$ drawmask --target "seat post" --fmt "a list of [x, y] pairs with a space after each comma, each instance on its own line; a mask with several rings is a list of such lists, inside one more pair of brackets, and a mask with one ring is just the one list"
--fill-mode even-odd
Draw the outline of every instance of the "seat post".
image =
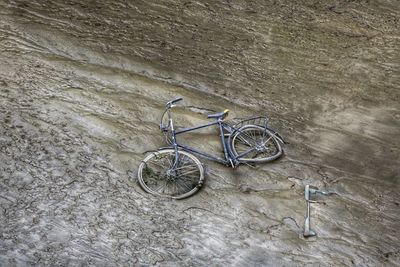
[[223, 149], [225, 158], [227, 161], [230, 160], [230, 159], [226, 145], [223, 129], [222, 123], [222, 119], [220, 118], [218, 118], [218, 122], [220, 133], [221, 142]]

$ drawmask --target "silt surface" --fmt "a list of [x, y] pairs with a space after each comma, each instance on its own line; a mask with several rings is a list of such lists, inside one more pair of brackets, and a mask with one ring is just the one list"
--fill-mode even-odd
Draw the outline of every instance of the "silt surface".
[[[169, 0], [117, 1], [40, 1], [0, 0], [0, 266], [399, 266], [400, 258], [399, 136], [400, 132], [400, 6], [399, 1], [235, 1], [173, 1]], [[136, 181], [136, 172], [145, 152], [166, 145], [157, 127], [166, 101], [177, 97], [185, 98], [173, 112], [177, 126], [184, 127], [207, 122], [206, 114], [230, 109], [229, 118], [268, 114], [270, 125], [288, 140], [283, 158], [268, 164], [242, 165], [234, 169], [202, 159], [207, 173], [204, 187], [193, 197], [178, 201], [156, 197], [143, 192]], [[330, 196], [318, 197], [311, 207], [311, 225], [318, 236], [306, 239], [302, 235], [305, 210], [304, 187], [307, 183], [330, 192]], [[187, 134], [182, 140], [206, 151], [222, 153], [216, 128], [193, 134]]]

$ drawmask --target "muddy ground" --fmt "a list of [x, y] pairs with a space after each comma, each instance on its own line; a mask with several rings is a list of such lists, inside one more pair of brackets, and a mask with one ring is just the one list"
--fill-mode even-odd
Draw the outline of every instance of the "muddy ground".
[[[24, 1], [0, 0], [0, 266], [384, 266], [400, 266], [399, 138], [400, 134], [400, 5], [397, 0], [359, 1], [174, 1], [170, 0], [132, 1]], [[180, 126], [188, 126], [207, 121], [205, 114], [230, 108], [230, 117], [268, 114], [272, 128], [277, 130], [291, 143], [285, 146], [286, 157], [272, 163], [254, 166], [242, 165], [235, 170], [203, 160], [207, 170], [206, 184], [194, 197], [175, 202], [144, 193], [136, 182], [136, 171], [145, 151], [165, 145], [163, 137], [158, 130], [158, 121], [165, 102], [176, 97], [184, 97], [184, 102], [173, 111]], [[305, 208], [303, 190], [307, 183], [334, 193], [312, 205], [312, 226], [319, 236], [307, 239], [302, 237]], [[207, 151], [219, 151], [218, 137], [208, 132], [186, 138]]]

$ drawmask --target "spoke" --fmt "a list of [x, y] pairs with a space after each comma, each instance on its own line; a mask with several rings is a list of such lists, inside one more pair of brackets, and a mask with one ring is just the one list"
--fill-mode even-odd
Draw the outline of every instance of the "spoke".
[[237, 156], [237, 158], [239, 158], [244, 156], [255, 150], [255, 148], [250, 148], [250, 149]]
[[186, 190], [190, 190], [188, 191], [192, 190], [191, 186], [190, 186], [192, 183], [187, 184], [189, 183], [185, 180], [181, 180], [182, 182], [183, 183], [178, 183], [180, 186], [181, 184], [181, 186], [186, 188]]
[[[169, 161], [169, 169], [172, 169], [175, 163], [176, 159], [176, 155], [175, 154], [172, 158], [172, 155], [170, 159], [168, 159]], [[179, 155], [178, 153], [178, 158], [177, 162], [179, 163]]]
[[252, 146], [251, 145], [248, 141], [247, 143], [247, 139], [246, 141], [245, 139], [240, 137], [239, 140], [240, 142], [241, 140], [244, 145]]
[[265, 145], [268, 141], [272, 139], [272, 136], [269, 137], [271, 138], [268, 138], [265, 142], [264, 141], [262, 145], [265, 146]]
[[178, 181], [186, 182], [189, 181], [189, 182], [194, 180], [194, 181], [198, 179], [198, 175], [185, 175], [185, 176], [180, 174], [177, 178], [177, 182]]
[[182, 166], [185, 166], [193, 164], [192, 161], [193, 160], [185, 155], [183, 155], [182, 159], [181, 157]]
[[[266, 128], [264, 127], [262, 138], [263, 141], [264, 139], [267, 134]], [[268, 133], [268, 135], [269, 135], [269, 134]]]
[[177, 187], [180, 192], [181, 190], [183, 194], [184, 193], [191, 191], [193, 188], [192, 183], [193, 185], [193, 181], [195, 181], [198, 179], [198, 175], [195, 173], [199, 171], [198, 170], [197, 166], [189, 156], [181, 154], [183, 155], [180, 159], [179, 166], [175, 169], [178, 171], [177, 176], [175, 182]]
[[262, 134], [261, 141], [264, 142], [265, 138], [269, 137], [273, 137], [273, 133], [272, 135], [269, 131], [268, 132], [265, 128], [262, 132]]
[[252, 139], [255, 140], [253, 138], [250, 130], [245, 130], [243, 131], [242, 131], [238, 134], [241, 134], [245, 137], [249, 137], [247, 138]]
[[[159, 166], [163, 168], [165, 168], [165, 166], [157, 162], [153, 161], [151, 162], [150, 163], [151, 164], [153, 164]], [[149, 163], [146, 164], [147, 166]]]
[[186, 166], [179, 167], [174, 170], [180, 170], [188, 168], [196, 168], [196, 165], [184, 165]]
[[197, 169], [193, 169], [193, 170], [185, 172], [186, 173], [180, 173], [180, 175], [185, 175], [199, 171]]
[[257, 145], [259, 142], [262, 143], [263, 137], [262, 138], [262, 133], [259, 128], [258, 130], [257, 128], [257, 143], [256, 141]]
[[254, 145], [252, 144], [243, 138], [239, 137], [239, 141], [243, 141], [241, 142], [239, 142], [238, 145], [240, 145], [240, 143], [245, 146], [251, 147]]
[[164, 185], [161, 192], [162, 194], [166, 194], [166, 192], [168, 188], [168, 182], [167, 179], [164, 183]]
[[180, 175], [176, 178], [178, 178], [177, 180], [185, 183], [189, 181], [190, 182], [194, 180], [197, 180], [198, 178], [198, 176], [196, 175], [189, 175], [183, 176], [185, 175]]
[[252, 131], [252, 129], [249, 129], [248, 132], [249, 132], [248, 136], [251, 141], [255, 144], [257, 143], [257, 139], [256, 136], [255, 131]]
[[[253, 145], [249, 142], [243, 137], [239, 135], [240, 136], [237, 136], [239, 139], [241, 141], [245, 144], [249, 145], [247, 146], [251, 146]], [[247, 136], [251, 139], [253, 138], [251, 136]]]
[[256, 134], [256, 130], [252, 129], [250, 129], [250, 133], [252, 134], [253, 139], [253, 141], [254, 139], [257, 144]]
[[162, 184], [158, 187], [155, 189], [154, 190], [154, 191], [159, 192], [160, 192], [160, 188], [161, 190], [164, 186], [165, 187], [166, 184], [164, 180], [164, 185]]
[[185, 190], [189, 190], [190, 192], [191, 189], [189, 185], [184, 181], [180, 182], [179, 182], [176, 184], [182, 187], [180, 188], [183, 188]]
[[178, 190], [177, 191], [177, 186], [175, 182], [172, 182], [174, 183], [170, 183], [172, 184], [170, 192], [172, 192], [171, 195], [175, 195], [176, 194]]

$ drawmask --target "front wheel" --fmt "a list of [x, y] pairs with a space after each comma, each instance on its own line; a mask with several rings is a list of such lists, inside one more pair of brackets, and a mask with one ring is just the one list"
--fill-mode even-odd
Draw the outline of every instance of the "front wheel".
[[173, 149], [164, 149], [150, 154], [145, 158], [139, 166], [138, 173], [138, 180], [141, 187], [147, 192], [155, 195], [174, 198], [175, 199], [182, 199], [190, 196], [197, 192], [203, 184], [204, 178], [204, 170], [200, 161], [193, 155], [184, 151], [176, 151]]
[[267, 162], [272, 161], [278, 158], [283, 154], [283, 150], [280, 143], [277, 140], [272, 132], [265, 128], [260, 126], [254, 125], [246, 125], [234, 132], [230, 138], [230, 142], [231, 150], [233, 154], [239, 162]]

